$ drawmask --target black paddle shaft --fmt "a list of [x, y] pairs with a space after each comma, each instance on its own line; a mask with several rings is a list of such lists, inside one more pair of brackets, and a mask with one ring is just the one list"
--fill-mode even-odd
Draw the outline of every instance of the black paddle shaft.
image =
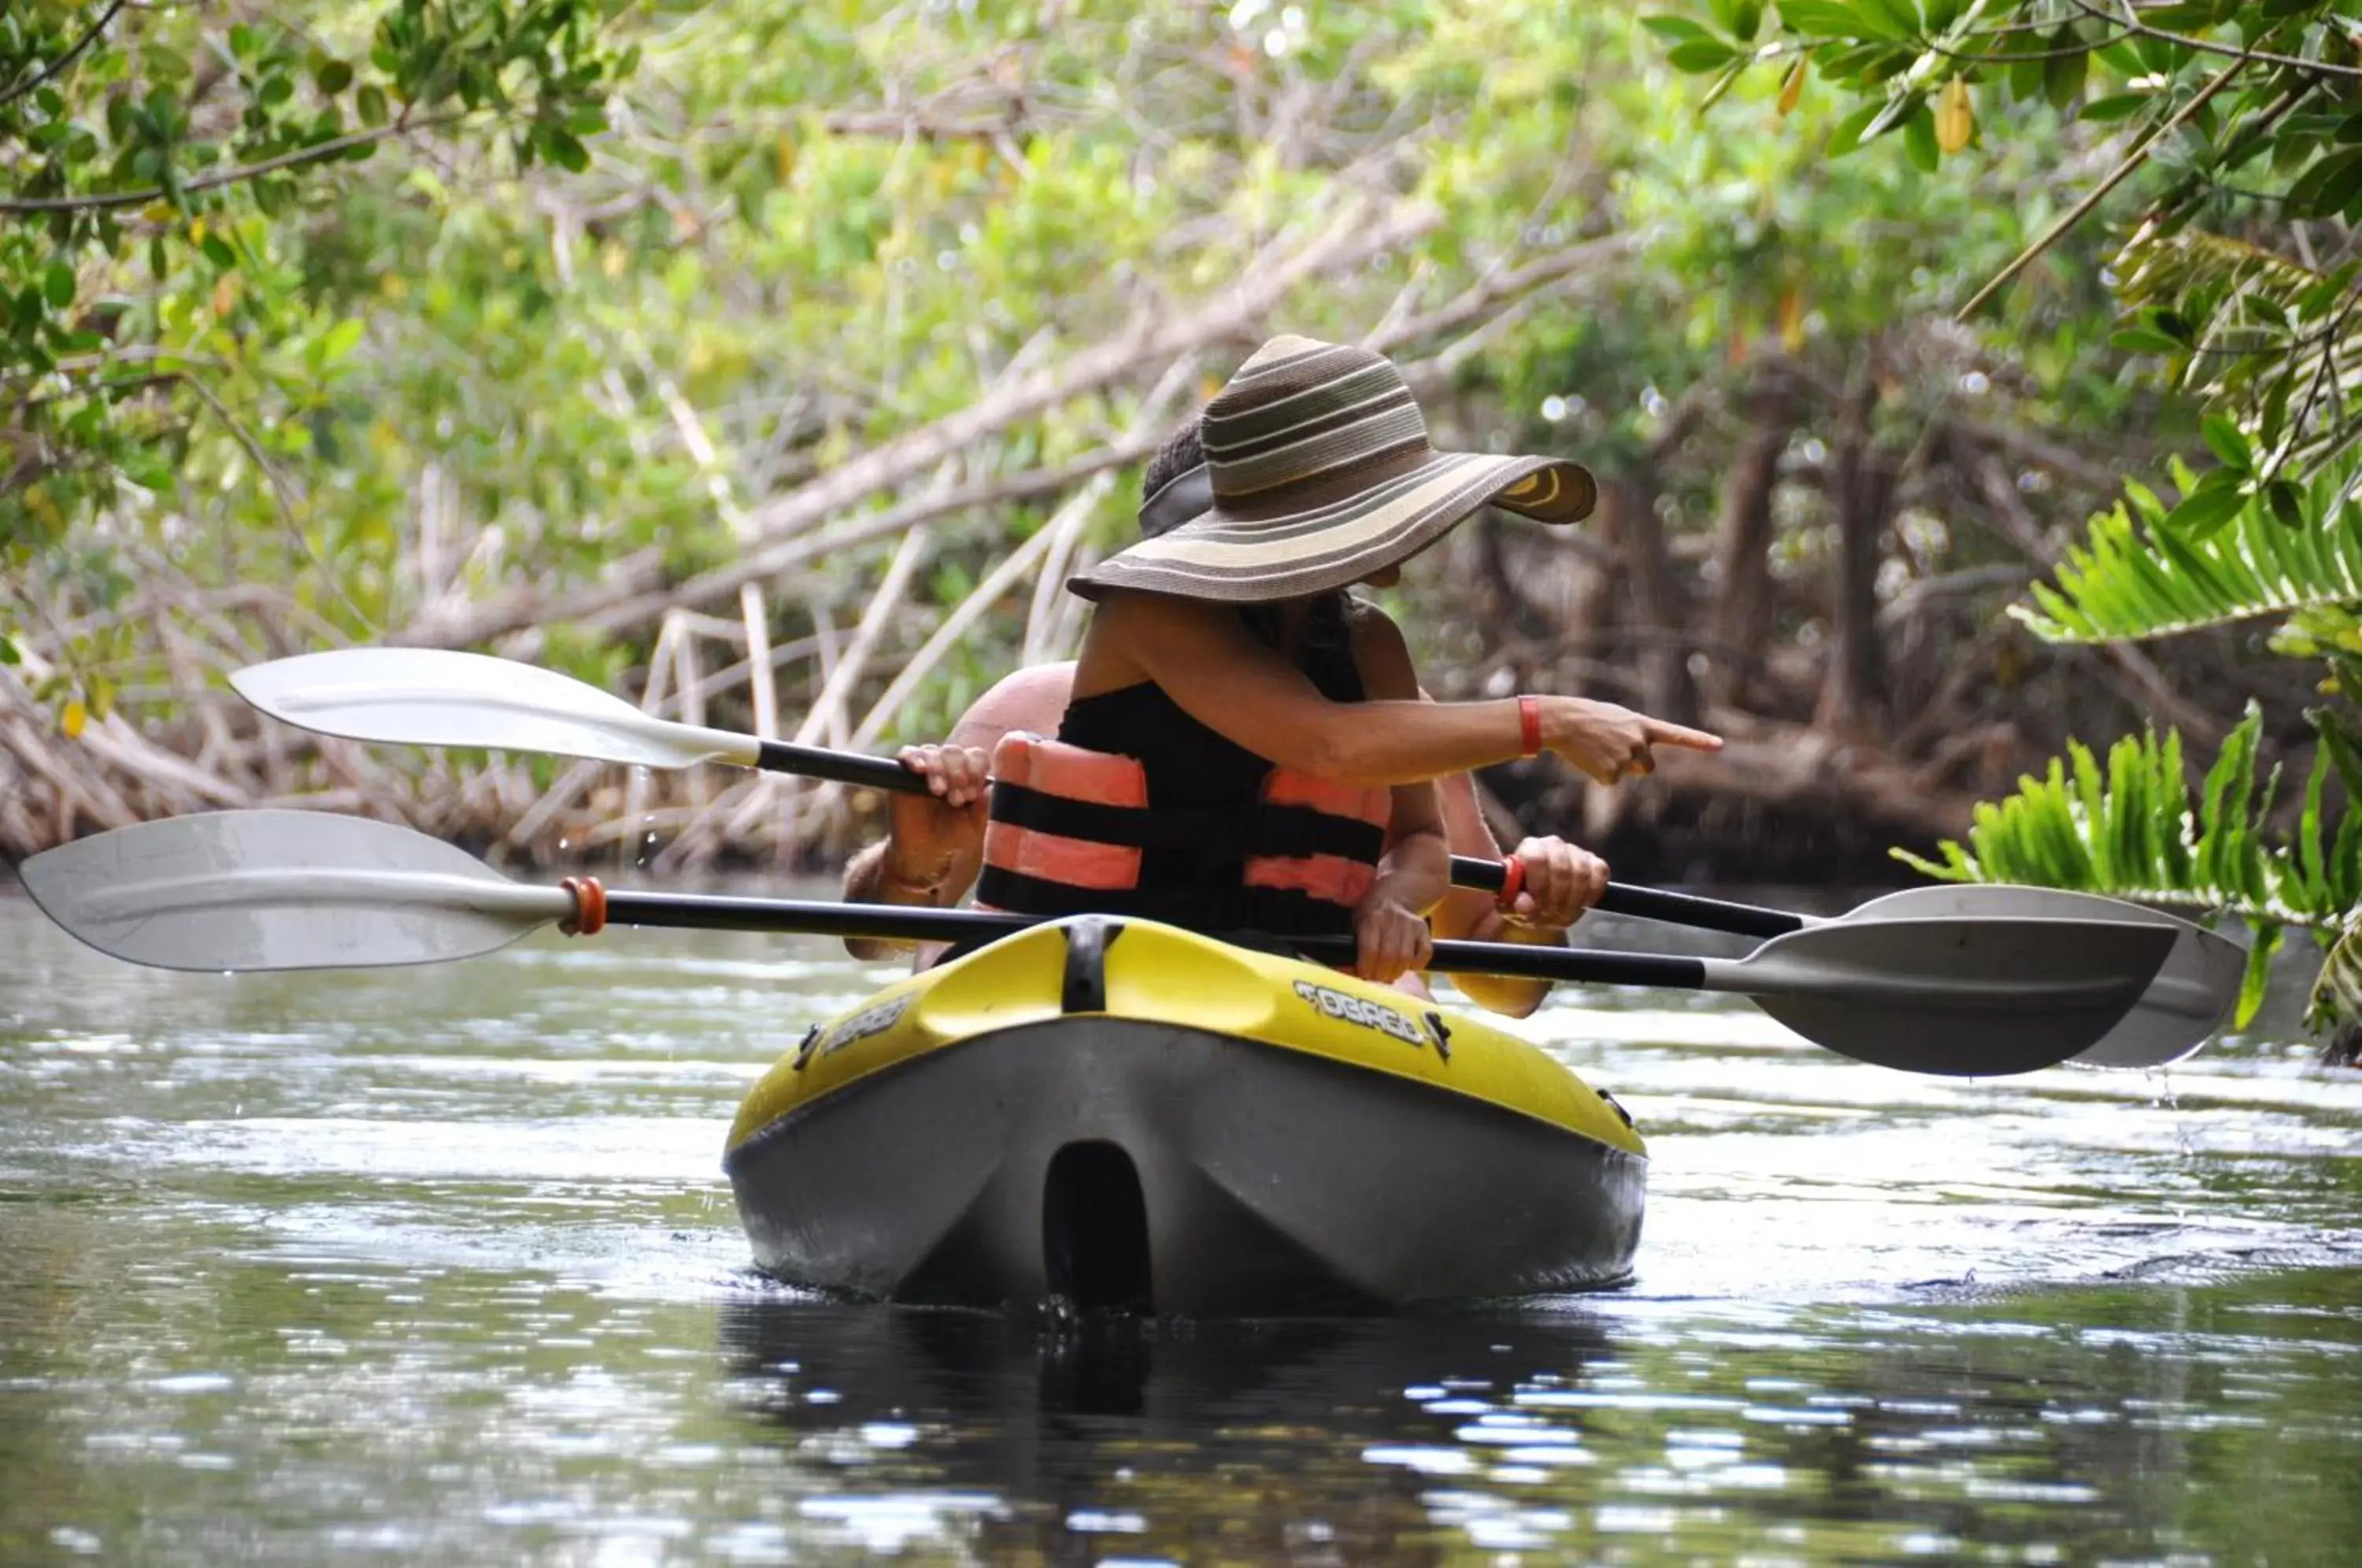
[[[605, 895], [606, 923], [639, 927], [783, 933], [876, 940], [952, 943], [978, 937], [998, 938], [1043, 922], [1036, 918], [1007, 913], [898, 906], [610, 890]], [[1515, 944], [1442, 941], [1435, 943], [1428, 971], [1590, 983], [1704, 988], [1705, 970], [1702, 960], [1667, 955], [1612, 953]], [[1341, 966], [1352, 963], [1355, 943], [1348, 936], [1288, 937], [1280, 944], [1308, 957]]]
[[[1786, 911], [1611, 882], [1595, 907], [1611, 913], [1757, 938], [1781, 936], [1803, 928], [1805, 920]], [[893, 759], [767, 740], [759, 743], [759, 769], [904, 793], [927, 793], [925, 780]], [[1458, 856], [1451, 857], [1453, 885], [1465, 889], [1497, 893], [1505, 887], [1506, 867], [1501, 861]]]
[[759, 769], [896, 792], [922, 794], [929, 792], [925, 780], [893, 759], [770, 740], [761, 740], [756, 766]]

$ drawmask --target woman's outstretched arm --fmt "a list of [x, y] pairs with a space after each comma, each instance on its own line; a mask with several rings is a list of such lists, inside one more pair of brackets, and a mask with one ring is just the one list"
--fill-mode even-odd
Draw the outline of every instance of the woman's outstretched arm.
[[[1187, 713], [1233, 742], [1276, 763], [1354, 785], [1411, 784], [1525, 756], [1524, 720], [1518, 699], [1432, 704], [1412, 698], [1339, 704], [1329, 700], [1305, 676], [1258, 641], [1228, 605], [1133, 592], [1117, 592], [1098, 606], [1086, 639], [1075, 685], [1079, 697], [1153, 679]], [[1653, 769], [1655, 745], [1718, 750], [1719, 737], [1583, 698], [1537, 697], [1541, 745], [1603, 784]]]

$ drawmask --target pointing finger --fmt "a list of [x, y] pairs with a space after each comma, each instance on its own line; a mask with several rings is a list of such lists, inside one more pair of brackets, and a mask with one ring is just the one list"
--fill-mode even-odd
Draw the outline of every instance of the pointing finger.
[[1647, 744], [1662, 744], [1689, 749], [1710, 752], [1721, 749], [1725, 744], [1722, 737], [1708, 732], [1653, 719], [1645, 719], [1644, 723]]

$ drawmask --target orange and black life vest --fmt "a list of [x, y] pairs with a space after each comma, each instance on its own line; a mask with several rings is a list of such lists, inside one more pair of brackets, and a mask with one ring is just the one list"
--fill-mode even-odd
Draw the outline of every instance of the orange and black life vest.
[[1087, 912], [1135, 915], [1205, 931], [1253, 931], [1289, 935], [1349, 932], [1352, 911], [1375, 879], [1391, 812], [1391, 790], [1350, 786], [1275, 767], [1264, 774], [1253, 798], [1232, 804], [1158, 805], [1152, 800], [1149, 771], [1139, 759], [1013, 732], [998, 745], [977, 899], [982, 906], [1045, 916]]

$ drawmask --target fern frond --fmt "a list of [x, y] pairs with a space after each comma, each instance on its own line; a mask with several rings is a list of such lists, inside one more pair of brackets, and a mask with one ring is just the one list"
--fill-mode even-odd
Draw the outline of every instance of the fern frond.
[[2169, 231], [2142, 228], [2120, 249], [2114, 263], [2120, 294], [2129, 302], [2180, 301], [2202, 291], [2223, 298], [2242, 297], [2270, 308], [2282, 325], [2292, 312], [2301, 312], [2309, 297], [2332, 280], [2332, 276], [2246, 241], [2191, 227]]
[[[2031, 589], [2033, 602], [2014, 605], [2010, 613], [2047, 641], [2082, 643], [2151, 638], [2258, 617], [2362, 603], [2362, 508], [2342, 499], [2354, 464], [2335, 463], [2306, 487], [2301, 499], [2303, 520], [2295, 526], [2280, 520], [2260, 497], [2250, 500], [2227, 524], [2198, 537], [2167, 523], [2153, 498], [2139, 491], [2091, 520], [2085, 543], [2071, 547], [2056, 573], [2057, 586], [2039, 582]], [[2195, 480], [2177, 463], [2176, 477], [2186, 495]]]
[[[2304, 815], [2293, 838], [2276, 843], [2266, 828], [2279, 784], [2278, 768], [2258, 778], [2262, 711], [2252, 701], [2205, 776], [2193, 810], [2177, 732], [2126, 736], [2109, 750], [2104, 769], [2088, 748], [2071, 742], [2066, 759], [2053, 759], [2042, 778], [2023, 778], [2016, 795], [1978, 806], [1967, 845], [1945, 840], [1933, 861], [1897, 849], [1895, 856], [1936, 879], [2044, 886], [2105, 894], [2163, 906], [2237, 915], [2256, 930], [2259, 951], [2269, 948], [2283, 927], [2305, 928], [2331, 943], [2357, 928], [2354, 892], [2362, 886], [2362, 834], [2325, 825], [2322, 803], [2335, 746], [2321, 745], [2307, 780]], [[2313, 994], [2317, 1016], [2357, 1016], [2344, 1010], [2362, 1004], [2362, 943], [2338, 943], [2343, 963]], [[2260, 997], [2260, 967], [2241, 1004], [2243, 1023]]]
[[2120, 296], [2130, 309], [2123, 342], [2165, 354], [2168, 382], [2233, 417], [2263, 455], [2266, 476], [2308, 479], [2354, 443], [2362, 372], [2356, 355], [2362, 326], [2352, 293], [2362, 266], [2348, 260], [2327, 273], [2247, 241], [2194, 229], [2169, 230], [2145, 225], [2120, 250], [2114, 262]]

